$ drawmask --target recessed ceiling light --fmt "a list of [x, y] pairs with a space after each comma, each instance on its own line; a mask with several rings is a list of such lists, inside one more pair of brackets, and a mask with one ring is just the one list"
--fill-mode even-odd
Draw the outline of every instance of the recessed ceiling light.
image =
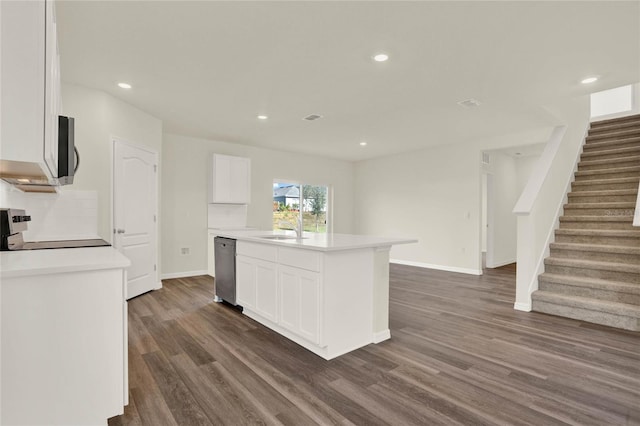
[[126, 89], [130, 89], [133, 87], [130, 84], [123, 82], [119, 83], [118, 82], [118, 86], [121, 88]]
[[267, 120], [268, 118], [268, 116], [264, 115], [258, 115], [257, 118], [261, 120]]
[[588, 84], [593, 83], [598, 80], [598, 77], [589, 77], [584, 79], [580, 82], [583, 84]]
[[389, 58], [390, 57], [386, 54], [384, 53], [380, 53], [373, 56], [374, 61], [379, 62], [384, 62], [388, 60]]
[[367, 144], [367, 142], [363, 141], [358, 144], [361, 146], [366, 146]]

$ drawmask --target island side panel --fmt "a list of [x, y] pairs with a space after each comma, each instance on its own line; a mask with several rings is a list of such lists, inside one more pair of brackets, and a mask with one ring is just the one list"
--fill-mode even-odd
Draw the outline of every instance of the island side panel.
[[374, 248], [325, 252], [324, 257], [324, 330], [328, 359], [333, 358], [366, 345], [373, 342], [372, 328], [373, 320], [373, 272]]
[[378, 343], [390, 338], [389, 319], [389, 269], [390, 247], [386, 247], [379, 247], [374, 250], [373, 271], [373, 342]]

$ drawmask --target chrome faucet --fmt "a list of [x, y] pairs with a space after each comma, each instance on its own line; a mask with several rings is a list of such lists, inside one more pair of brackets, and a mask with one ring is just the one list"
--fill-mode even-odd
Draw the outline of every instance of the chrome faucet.
[[303, 223], [302, 218], [298, 217], [296, 224], [294, 224], [290, 222], [285, 220], [282, 220], [278, 223], [281, 225], [286, 225], [292, 228], [296, 233], [296, 238], [298, 239], [302, 239], [303, 229]]

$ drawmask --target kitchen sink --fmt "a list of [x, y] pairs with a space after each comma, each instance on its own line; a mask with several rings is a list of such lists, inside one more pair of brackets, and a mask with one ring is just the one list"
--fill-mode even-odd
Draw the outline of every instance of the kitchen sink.
[[[296, 236], [286, 235], [266, 235], [264, 236], [259, 236], [258, 238], [274, 240], [286, 240], [297, 239], [297, 237]], [[300, 238], [305, 240], [305, 237]]]

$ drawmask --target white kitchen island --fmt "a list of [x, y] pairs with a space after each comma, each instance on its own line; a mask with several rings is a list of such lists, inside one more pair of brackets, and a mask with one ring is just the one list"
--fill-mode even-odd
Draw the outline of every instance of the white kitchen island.
[[389, 251], [392, 245], [417, 242], [412, 239], [390, 238], [343, 234], [321, 234], [305, 233], [303, 240], [296, 239], [294, 234], [265, 231], [220, 232], [225, 237], [236, 239], [236, 285], [237, 303], [242, 306], [244, 314], [290, 339], [325, 359], [331, 359], [371, 343], [378, 343], [390, 338], [389, 324]]
[[107, 424], [107, 418], [123, 413], [123, 408], [128, 402], [126, 270], [131, 262], [112, 247], [78, 248], [0, 252], [1, 403], [0, 424], [85, 425]]

